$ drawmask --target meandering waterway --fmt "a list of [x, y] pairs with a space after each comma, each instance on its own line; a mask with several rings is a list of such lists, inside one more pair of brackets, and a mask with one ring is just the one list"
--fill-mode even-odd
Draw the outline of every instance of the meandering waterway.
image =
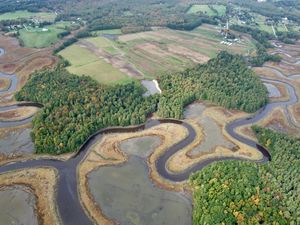
[[[57, 194], [56, 199], [61, 219], [64, 225], [88, 225], [93, 223], [87, 215], [80, 202], [77, 183], [78, 183], [77, 168], [80, 162], [85, 156], [90, 148], [99, 138], [108, 133], [118, 133], [131, 132], [141, 130], [148, 129], [161, 123], [174, 123], [179, 124], [186, 128], [188, 132], [188, 136], [184, 139], [178, 142], [165, 151], [165, 153], [160, 156], [156, 162], [156, 167], [158, 172], [161, 176], [174, 182], [186, 180], [191, 173], [201, 169], [205, 166], [215, 161], [237, 159], [232, 157], [219, 157], [202, 161], [195, 165], [179, 173], [171, 173], [166, 167], [166, 163], [170, 157], [183, 148], [194, 141], [196, 133], [192, 126], [186, 122], [177, 120], [171, 120], [165, 119], [163, 120], [149, 120], [144, 124], [139, 126], [122, 128], [123, 127], [110, 128], [102, 129], [90, 137], [82, 146], [74, 157], [66, 161], [41, 159], [39, 160], [30, 160], [22, 162], [17, 162], [5, 165], [0, 167], [0, 173], [21, 169], [45, 166], [55, 167], [59, 175], [57, 186]], [[290, 99], [286, 101], [270, 103], [253, 115], [248, 118], [239, 119], [227, 124], [225, 128], [229, 135], [245, 144], [258, 149], [263, 155], [262, 159], [255, 162], [267, 162], [271, 157], [267, 150], [257, 144], [256, 142], [241, 135], [236, 132], [236, 127], [255, 123], [264, 118], [276, 107], [281, 106], [286, 107], [296, 103], [298, 99], [294, 88], [289, 84], [279, 80], [262, 78], [263, 82], [280, 83], [286, 87], [290, 95]], [[133, 159], [133, 164], [138, 167], [142, 165], [138, 162], [134, 162], [136, 156], [131, 158], [129, 163], [124, 170], [130, 169], [130, 163]], [[1, 94], [5, 94], [14, 91], [17, 84], [11, 86], [8, 90], [2, 92]], [[4, 107], [0, 107], [0, 111], [10, 108], [18, 108], [21, 104]], [[30, 123], [30, 117], [28, 120], [16, 121], [15, 125]], [[0, 74], [0, 76], [11, 79], [13, 85], [14, 75]], [[113, 173], [116, 168], [112, 167], [106, 167], [107, 173]], [[135, 213], [130, 213], [129, 218], [138, 218]], [[141, 179], [149, 179], [140, 175]], [[159, 216], [159, 212], [153, 213]], [[5, 124], [0, 124], [0, 126], [5, 126]], [[118, 216], [121, 218], [122, 214]]]

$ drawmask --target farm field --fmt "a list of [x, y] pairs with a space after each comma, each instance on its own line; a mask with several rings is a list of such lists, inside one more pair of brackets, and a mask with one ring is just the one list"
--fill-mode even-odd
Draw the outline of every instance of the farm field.
[[[162, 29], [154, 31], [123, 35], [120, 35], [117, 40], [113, 40], [102, 37], [94, 37], [81, 40], [81, 44], [89, 46], [90, 54], [100, 56], [106, 59], [114, 67], [126, 72], [131, 76], [134, 72], [135, 77], [140, 78], [145, 77], [150, 79], [158, 77], [165, 73], [181, 71], [188, 67], [205, 62], [216, 55], [220, 50], [227, 50], [234, 53], [245, 54], [254, 52], [255, 47], [250, 38], [243, 37], [239, 43], [235, 43], [230, 46], [219, 43], [224, 39], [215, 27], [208, 25], [204, 25], [191, 32], [178, 31], [167, 29]], [[62, 56], [71, 61], [68, 54], [66, 55], [62, 53]], [[78, 68], [72, 71], [78, 74]], [[125, 68], [119, 65], [126, 64]], [[98, 50], [93, 52], [94, 49]]]
[[[272, 26], [270, 25], [265, 24], [266, 18], [266, 17], [256, 14], [255, 13], [256, 22], [258, 23], [258, 27], [259, 29], [267, 32], [273, 34]], [[277, 23], [279, 24], [274, 24], [274, 28], [276, 32], [278, 31], [282, 32], [286, 32], [287, 31], [282, 23]]]
[[55, 17], [56, 17], [55, 13], [42, 12], [32, 13], [34, 12], [24, 11], [17, 11], [13, 12], [10, 12], [2, 14], [0, 14], [0, 21], [5, 20], [11, 20], [22, 19], [28, 19], [33, 18], [38, 19], [44, 21], [54, 21]]
[[63, 30], [55, 28], [45, 28], [48, 30], [44, 30], [41, 28], [27, 28], [28, 30], [24, 28], [19, 31], [19, 37], [22, 41], [25, 47], [37, 48], [41, 48], [50, 46], [50, 45], [55, 43], [59, 40], [57, 35], [63, 31]]
[[79, 75], [87, 75], [98, 81], [99, 83], [110, 84], [129, 82], [131, 79], [127, 77], [124, 73], [115, 68], [110, 64], [101, 59], [87, 49], [76, 44], [65, 49], [59, 53], [61, 56], [68, 60], [71, 64], [67, 69], [72, 73]]
[[[247, 26], [247, 27], [259, 29], [259, 30], [267, 32], [274, 35], [272, 27], [270, 22], [270, 24], [267, 23], [267, 17], [264, 16], [256, 13], [251, 12], [250, 15], [252, 16], [251, 25], [248, 19], [247, 24], [243, 19], [239, 19], [237, 15], [232, 15], [234, 16], [229, 19], [230, 24], [235, 24], [243, 26]], [[291, 23], [289, 24], [284, 25], [282, 22], [278, 22], [273, 24], [275, 31], [275, 32], [279, 32], [296, 31], [300, 28], [296, 25]], [[236, 14], [242, 10], [247, 12], [247, 10], [243, 8], [235, 7], [235, 10], [237, 10]]]
[[209, 16], [224, 16], [226, 11], [226, 6], [222, 5], [200, 5], [196, 4], [198, 5], [192, 5], [188, 11], [187, 13], [189, 14], [196, 13], [203, 13]]
[[59, 39], [58, 35], [63, 32], [67, 29], [72, 29], [76, 25], [71, 25], [70, 23], [64, 22], [60, 22], [41, 28], [27, 27], [20, 30], [19, 31], [19, 38], [23, 43], [25, 47], [34, 48], [40, 48], [47, 47], [51, 45], [56, 43]]
[[108, 30], [103, 30], [93, 31], [93, 34], [99, 35], [106, 34], [118, 35], [122, 34], [122, 33], [121, 29], [112, 29]]

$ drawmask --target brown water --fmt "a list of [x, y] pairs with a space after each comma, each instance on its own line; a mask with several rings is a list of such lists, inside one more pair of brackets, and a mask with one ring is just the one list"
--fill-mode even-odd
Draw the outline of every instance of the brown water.
[[152, 136], [150, 137], [134, 138], [122, 142], [120, 146], [123, 151], [131, 155], [128, 161], [120, 166], [110, 166], [100, 168], [89, 175], [89, 182], [90, 190], [96, 202], [107, 217], [123, 225], [191, 225], [191, 218], [192, 208], [191, 203], [188, 197], [180, 193], [173, 192], [162, 189], [154, 185], [149, 177], [149, 172], [147, 164], [141, 157], [147, 157], [160, 142], [160, 138]]
[[205, 109], [207, 108], [204, 103], [198, 102], [199, 103], [194, 103], [187, 106], [184, 112], [184, 118], [189, 119], [195, 119], [201, 116], [202, 116], [199, 120], [198, 122], [203, 129], [204, 134], [204, 138], [200, 145], [196, 146], [190, 153], [190, 155], [196, 155], [200, 153], [207, 152], [211, 152], [215, 150], [216, 146], [223, 146], [230, 149], [234, 147], [235, 147], [235, 145], [224, 138], [220, 127], [214, 120], [209, 117], [205, 116], [202, 115]]
[[19, 154], [26, 154], [33, 153], [34, 151], [34, 145], [31, 139], [30, 135], [31, 129], [29, 128], [20, 128], [13, 131], [7, 132], [4, 136], [4, 137], [0, 139], [0, 153], [6, 155], [14, 153]]
[[147, 137], [142, 137], [129, 139], [121, 142], [120, 147], [121, 150], [126, 153], [132, 155], [139, 156], [144, 158], [149, 156], [153, 151], [155, 148], [159, 146], [160, 142], [160, 138], [156, 136], [145, 136]]
[[204, 111], [206, 108], [205, 104], [203, 103], [194, 103], [189, 105], [185, 108], [184, 113], [184, 118], [187, 119], [191, 119], [201, 116]]
[[4, 188], [0, 189], [0, 225], [38, 225], [37, 217], [35, 211], [35, 196], [23, 187], [19, 186], [15, 187], [11, 187], [3, 189]]
[[200, 124], [203, 129], [204, 135], [204, 139], [201, 143], [201, 144], [196, 147], [192, 150], [190, 154], [192, 155], [196, 155], [202, 152], [211, 152], [215, 150], [216, 146], [223, 146], [230, 149], [234, 148], [235, 146], [233, 143], [226, 140], [223, 135], [220, 127], [214, 120], [206, 116], [204, 116], [204, 117], [200, 119], [198, 123]]

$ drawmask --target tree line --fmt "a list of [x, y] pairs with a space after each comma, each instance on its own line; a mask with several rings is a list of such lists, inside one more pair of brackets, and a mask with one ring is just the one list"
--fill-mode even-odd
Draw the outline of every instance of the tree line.
[[257, 127], [253, 127], [259, 142], [269, 150], [272, 156], [272, 160], [265, 164], [257, 164], [248, 162], [234, 161], [218, 162], [211, 165], [192, 175], [189, 180], [194, 189], [193, 196], [194, 200], [193, 221], [193, 225], [212, 224], [278, 224], [282, 225], [289, 224], [300, 224], [300, 157], [300, 143], [297, 139], [289, 137], [285, 134], [279, 133], [268, 129]]
[[250, 57], [249, 61], [251, 65], [256, 66], [262, 66], [265, 62], [270, 61], [279, 62], [281, 59], [281, 57], [277, 55], [269, 55], [267, 52], [267, 48], [271, 48], [274, 47], [270, 44], [269, 39], [270, 41], [273, 37], [272, 35], [264, 31], [262, 31], [258, 29], [245, 26], [236, 25], [232, 25], [230, 28], [236, 31], [244, 33], [250, 34], [253, 39], [257, 41], [256, 46], [257, 51], [256, 52], [256, 56]]
[[204, 100], [208, 100], [215, 103], [230, 109], [237, 109], [249, 112], [254, 112], [264, 105], [268, 102], [268, 97], [266, 88], [261, 81], [247, 65], [241, 56], [229, 54], [229, 53], [223, 51], [218, 54], [216, 58], [210, 60], [205, 64], [199, 65], [194, 68], [175, 74], [168, 74], [160, 77], [159, 82], [160, 87], [163, 91], [158, 107], [158, 113], [161, 117], [182, 119], [184, 107], [194, 101], [199, 99]]
[[204, 64], [177, 74], [169, 74], [161, 77], [159, 83], [163, 92], [161, 96], [157, 95], [146, 98], [142, 96], [144, 89], [137, 81], [126, 85], [106, 86], [100, 84], [88, 77], [80, 77], [70, 74], [63, 68], [67, 63], [59, 66], [52, 70], [46, 70], [34, 73], [23, 88], [16, 95], [17, 101], [28, 101], [39, 102], [45, 105], [33, 120], [33, 129], [32, 136], [38, 153], [44, 152], [58, 154], [75, 150], [94, 132], [100, 128], [119, 125], [124, 126], [141, 123], [145, 121], [148, 114], [155, 111], [163, 118], [182, 118], [183, 110], [186, 105], [198, 99], [209, 100], [230, 109], [238, 109], [248, 112], [254, 112], [268, 102], [267, 90], [260, 80], [247, 66], [243, 59], [237, 55], [232, 55], [226, 52], [220, 52], [217, 57]]
[[108, 86], [100, 85], [89, 77], [83, 76], [81, 77], [68, 73], [61, 65], [52, 70], [46, 70], [34, 73], [20, 92], [16, 94], [17, 101], [29, 101], [42, 103], [44, 106], [38, 114], [34, 117], [33, 122], [32, 138], [34, 142], [37, 153], [43, 153], [58, 154], [75, 151], [92, 134], [101, 128], [113, 126], [126, 126], [144, 123], [148, 115], [156, 110], [157, 101], [157, 97], [143, 97], [142, 95], [145, 91], [139, 83], [134, 82], [124, 85]]

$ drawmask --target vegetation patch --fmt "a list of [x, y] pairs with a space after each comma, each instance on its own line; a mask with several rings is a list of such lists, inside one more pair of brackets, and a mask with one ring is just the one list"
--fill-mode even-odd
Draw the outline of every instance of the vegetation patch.
[[101, 128], [113, 126], [125, 126], [144, 123], [148, 114], [156, 110], [156, 97], [142, 97], [144, 90], [140, 84], [134, 83], [130, 83], [126, 85], [118, 85], [111, 87], [100, 85], [88, 77], [84, 76], [80, 77], [70, 74], [64, 69], [58, 67], [53, 70], [46, 70], [33, 74], [29, 80], [20, 92], [16, 94], [17, 101], [30, 101], [44, 103], [44, 108], [37, 114], [33, 121], [33, 129], [32, 136], [36, 149], [36, 153], [42, 153], [59, 154], [78, 150], [79, 146], [85, 142], [90, 135]]
[[58, 53], [63, 57], [63, 58], [70, 62], [71, 65], [67, 67], [68, 71], [79, 76], [86, 75], [91, 77], [100, 83], [107, 84], [126, 83], [130, 82], [131, 79], [119, 70], [103, 60], [98, 57], [92, 52], [85, 48], [76, 44], [71, 46], [70, 46]]
[[300, 162], [299, 158], [300, 148], [300, 144], [298, 140], [291, 138], [284, 134], [261, 128], [255, 126], [254, 130], [261, 144], [265, 146], [271, 151], [272, 157], [272, 161], [265, 164], [259, 165], [253, 163], [232, 161], [215, 163], [190, 176], [190, 182], [194, 189], [194, 201], [193, 224], [197, 225], [204, 224], [299, 224], [300, 201], [299, 190], [300, 186], [299, 182]]
[[110, 29], [106, 30], [97, 30], [92, 32], [93, 34], [100, 35], [106, 34], [117, 35], [121, 35], [122, 33], [121, 29]]
[[255, 51], [255, 46], [250, 39], [242, 38], [240, 43], [235, 43], [230, 46], [222, 44], [223, 37], [215, 27], [208, 25], [203, 25], [189, 32], [167, 29], [161, 29], [153, 31], [123, 35], [119, 35], [117, 40], [114, 40], [103, 37], [96, 37], [84, 39], [84, 41], [90, 42], [101, 51], [103, 51], [110, 55], [110, 59], [113, 56], [123, 63], [131, 64], [140, 72], [145, 76], [151, 78], [155, 78], [167, 72], [175, 72], [180, 71], [199, 63], [205, 63], [210, 58], [215, 57], [220, 50], [224, 50], [240, 54], [245, 54]]
[[200, 5], [196, 4], [198, 5], [192, 5], [188, 11], [187, 13], [189, 14], [194, 13], [201, 13], [210, 16], [224, 16], [226, 11], [226, 6], [222, 5]]
[[5, 20], [9, 20], [26, 19], [33, 19], [31, 18], [38, 19], [44, 21], [54, 21], [55, 17], [56, 17], [55, 13], [45, 12], [31, 12], [24, 10], [20, 10], [22, 11], [9, 12], [2, 14], [0, 14], [0, 21]]
[[66, 30], [58, 28], [57, 29], [54, 25], [50, 25], [43, 28], [39, 28], [27, 27], [20, 30], [19, 31], [19, 37], [21, 41], [24, 45], [26, 47], [36, 48], [40, 48], [47, 47], [58, 42], [59, 38], [59, 34], [60, 34], [66, 31]]
[[208, 100], [230, 109], [237, 109], [249, 112], [254, 112], [267, 103], [268, 99], [268, 94], [266, 88], [261, 81], [247, 65], [241, 57], [236, 55], [232, 55], [226, 52], [220, 52], [217, 57], [211, 60], [206, 64], [197, 66], [193, 69], [188, 69], [183, 72], [175, 74], [169, 74], [161, 77], [159, 83], [163, 93], [159, 105], [158, 112], [160, 116], [167, 117], [182, 118], [184, 106], [198, 99]]

